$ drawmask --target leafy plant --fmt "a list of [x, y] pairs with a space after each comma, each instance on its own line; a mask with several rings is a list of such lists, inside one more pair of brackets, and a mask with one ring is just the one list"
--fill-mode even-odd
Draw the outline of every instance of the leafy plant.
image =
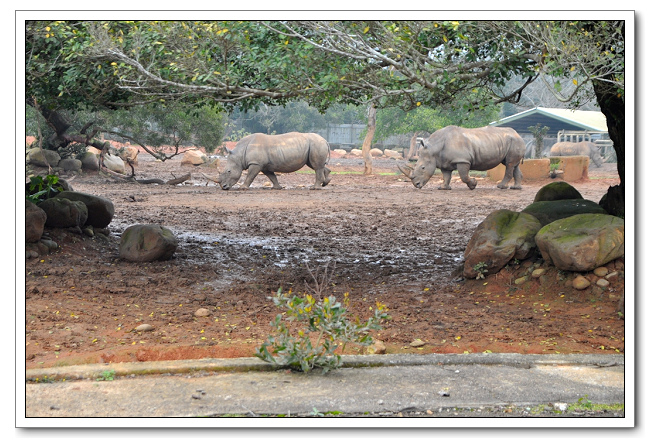
[[59, 192], [63, 191], [63, 186], [59, 182], [59, 178], [55, 175], [47, 175], [44, 179], [41, 175], [30, 177], [30, 183], [26, 185], [26, 198], [35, 204], [37, 204], [49, 198], [56, 196]]
[[477, 263], [477, 264], [473, 266], [474, 271], [477, 273], [476, 279], [481, 279], [485, 278], [485, 274], [486, 274], [488, 270], [487, 267], [487, 263], [483, 261]]
[[105, 371], [101, 372], [101, 377], [97, 378], [97, 381], [113, 381], [114, 379], [115, 371], [113, 370], [107, 370], [109, 371]]
[[[300, 296], [283, 294], [281, 289], [271, 298], [277, 307], [283, 310], [270, 324], [275, 330], [276, 335], [270, 336], [256, 351], [255, 356], [267, 362], [306, 372], [316, 368], [322, 368], [324, 373], [341, 365], [341, 355], [335, 352], [340, 346], [342, 354], [348, 342], [367, 346], [373, 343], [369, 330], [381, 330], [380, 322], [388, 318], [387, 309], [383, 304], [377, 303], [374, 313], [366, 322], [360, 322], [358, 317], [354, 323], [348, 319], [348, 310], [333, 295], [318, 301], [310, 295]], [[290, 329], [292, 323], [304, 325], [303, 327]]]

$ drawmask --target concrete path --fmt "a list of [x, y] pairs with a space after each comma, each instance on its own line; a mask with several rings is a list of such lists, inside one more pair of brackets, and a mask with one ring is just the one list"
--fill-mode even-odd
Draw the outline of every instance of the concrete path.
[[[548, 355], [470, 354], [466, 355], [384, 355], [344, 357], [344, 367], [326, 374], [315, 372], [304, 374], [276, 368], [255, 358], [233, 359], [211, 359], [179, 361], [84, 365], [26, 371], [24, 427], [45, 427], [63, 424], [55, 417], [117, 417], [304, 416], [449, 416], [471, 408], [474, 416], [482, 416], [475, 410], [506, 406], [531, 407], [545, 404], [555, 411], [564, 411], [569, 404], [579, 401], [604, 404], [624, 403], [624, 355]], [[114, 426], [125, 424], [117, 419]]]

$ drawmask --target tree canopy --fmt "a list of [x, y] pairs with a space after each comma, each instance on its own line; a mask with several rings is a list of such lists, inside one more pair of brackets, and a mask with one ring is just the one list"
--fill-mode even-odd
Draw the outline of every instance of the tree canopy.
[[[214, 104], [227, 110], [245, 110], [303, 100], [323, 112], [334, 103], [374, 104], [378, 110], [393, 106], [408, 112], [421, 106], [444, 107], [469, 112], [505, 102], [517, 103], [526, 87], [539, 78], [556, 97], [572, 107], [593, 93], [608, 121], [609, 132], [616, 149], [622, 185], [624, 181], [624, 119], [625, 21], [347, 21], [158, 21], [28, 22], [26, 26], [26, 100], [45, 109], [70, 108], [81, 104], [95, 107], [128, 108], [138, 104], [179, 102], [194, 105]], [[568, 77], [570, 84], [559, 82]]]

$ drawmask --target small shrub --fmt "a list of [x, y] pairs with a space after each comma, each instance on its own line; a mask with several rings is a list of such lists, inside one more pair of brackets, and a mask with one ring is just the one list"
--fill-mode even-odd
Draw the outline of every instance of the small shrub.
[[488, 271], [486, 262], [481, 261], [477, 263], [477, 264], [473, 266], [473, 270], [477, 273], [476, 279], [481, 279], [485, 278], [485, 275]]
[[30, 182], [26, 186], [26, 198], [35, 204], [37, 204], [45, 200], [55, 196], [60, 192], [63, 191], [63, 187], [59, 183], [59, 178], [55, 175], [47, 175], [44, 179], [41, 175], [30, 177]]
[[[380, 322], [388, 318], [385, 306], [378, 302], [373, 315], [365, 322], [350, 322], [347, 309], [335, 297], [331, 296], [318, 301], [309, 295], [302, 297], [284, 294], [280, 289], [275, 296], [268, 298], [273, 300], [275, 305], [283, 311], [270, 324], [275, 330], [276, 335], [270, 336], [256, 351], [255, 356], [267, 362], [306, 372], [319, 367], [325, 372], [340, 367], [341, 355], [334, 353], [337, 348], [341, 347], [341, 354], [345, 349], [345, 345], [349, 342], [367, 346], [373, 343], [372, 338], [369, 334], [369, 330], [381, 330]], [[287, 323], [301, 323], [303, 328], [294, 328], [293, 335]]]

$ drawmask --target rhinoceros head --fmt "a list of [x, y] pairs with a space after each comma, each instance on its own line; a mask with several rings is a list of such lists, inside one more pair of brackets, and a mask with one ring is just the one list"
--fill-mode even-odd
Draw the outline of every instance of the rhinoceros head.
[[433, 175], [437, 166], [435, 156], [428, 151], [428, 141], [424, 139], [418, 139], [418, 142], [422, 147], [418, 161], [414, 167], [406, 165], [398, 165], [398, 169], [407, 177], [412, 181], [413, 185], [417, 188], [422, 188], [429, 180]]
[[242, 174], [243, 169], [241, 165], [238, 161], [233, 160], [229, 157], [225, 167], [221, 172], [219, 176], [219, 184], [223, 190], [228, 190], [238, 182]]

